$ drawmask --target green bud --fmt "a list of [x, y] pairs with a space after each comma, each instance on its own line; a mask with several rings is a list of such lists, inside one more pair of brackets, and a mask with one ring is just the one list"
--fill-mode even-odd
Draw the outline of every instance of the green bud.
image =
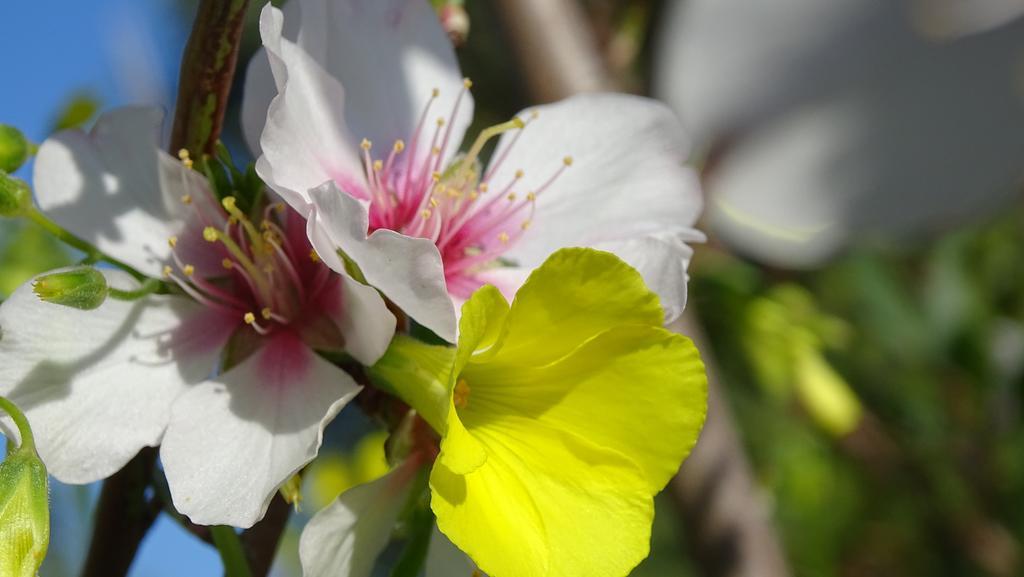
[[0, 217], [18, 217], [23, 215], [31, 206], [31, 190], [25, 182], [17, 178], [11, 177], [4, 171], [0, 169]]
[[0, 464], [0, 575], [15, 577], [35, 577], [46, 554], [49, 540], [48, 483], [46, 469], [36, 452], [32, 433], [27, 420], [14, 404], [0, 396], [0, 408], [7, 412], [18, 427], [22, 443], [14, 449], [8, 442], [9, 451], [6, 460]]
[[0, 170], [8, 172], [13, 172], [23, 165], [29, 156], [32, 145], [19, 130], [8, 125], [0, 124]]
[[80, 268], [45, 275], [37, 278], [33, 284], [33, 289], [36, 295], [43, 301], [83, 310], [92, 310], [101, 306], [108, 296], [109, 290], [105, 276], [93, 267], [82, 267]]

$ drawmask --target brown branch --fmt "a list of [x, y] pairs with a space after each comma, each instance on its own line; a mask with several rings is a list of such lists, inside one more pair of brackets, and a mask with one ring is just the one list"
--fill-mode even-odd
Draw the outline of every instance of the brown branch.
[[171, 152], [185, 148], [196, 156], [213, 153], [215, 143], [219, 137], [235, 70], [248, 0], [202, 0], [199, 5], [194, 25], [182, 59], [177, 103], [170, 145]]
[[156, 460], [156, 449], [145, 448], [120, 470], [105, 481], [95, 511], [92, 538], [86, 561], [81, 574], [82, 577], [122, 577], [127, 574], [142, 540], [159, 514], [160, 500], [147, 501], [145, 494]]
[[523, 71], [532, 97], [539, 102], [548, 102], [564, 98], [575, 93], [610, 89], [611, 84], [598, 51], [597, 43], [587, 25], [585, 15], [577, 2], [562, 0], [499, 0], [495, 3], [512, 42], [512, 47]]
[[[684, 313], [683, 332], [696, 342], [709, 372], [709, 413], [700, 441], [668, 488], [678, 506], [694, 558], [706, 577], [787, 577], [790, 573], [778, 537], [760, 497], [744, 450], [736, 433], [731, 414], [722, 396], [715, 374], [713, 352], [691, 315]], [[596, 42], [587, 26], [579, 4], [572, 0], [497, 0], [496, 6], [500, 12], [534, 99], [545, 102], [564, 98], [578, 92], [608, 89], [614, 85], [600, 59]]]
[[687, 535], [687, 545], [702, 574], [711, 577], [784, 577], [790, 574], [782, 548], [764, 502], [761, 498], [744, 450], [736, 432], [733, 418], [718, 381], [713, 355], [704, 333], [690, 315], [669, 327], [690, 337], [700, 351], [707, 368], [709, 389], [708, 414], [699, 442], [668, 487], [669, 494], [679, 508]]
[[266, 577], [270, 570], [282, 535], [293, 507], [287, 503], [278, 492], [273, 499], [264, 518], [251, 528], [242, 533], [241, 540], [249, 564], [252, 577]]

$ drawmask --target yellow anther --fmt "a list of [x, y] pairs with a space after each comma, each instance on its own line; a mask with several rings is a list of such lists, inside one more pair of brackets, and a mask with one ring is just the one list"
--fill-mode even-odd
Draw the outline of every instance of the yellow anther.
[[462, 191], [454, 187], [448, 187], [446, 193], [451, 198], [458, 198], [462, 196]]
[[315, 249], [311, 249], [309, 254], [310, 260], [316, 263], [321, 261], [319, 260], [321, 260], [318, 254]]
[[193, 163], [192, 159], [188, 158], [187, 158], [183, 160], [182, 159], [182, 163], [185, 168], [191, 170], [193, 167]]
[[234, 265], [233, 261], [228, 258], [224, 258], [221, 262], [223, 268], [227, 270], [231, 270], [234, 266]]
[[487, 192], [489, 187], [488, 183], [480, 183], [478, 187], [479, 192], [481, 193], [485, 193]]
[[503, 231], [502, 231], [497, 237], [499, 241], [503, 244], [507, 244], [509, 242], [510, 238], [509, 234], [507, 232]]
[[516, 170], [514, 175], [515, 179], [519, 179], [523, 178], [525, 172], [521, 169], [517, 169], [519, 170]]
[[535, 110], [533, 110], [530, 112], [530, 116], [531, 120], [539, 117], [539, 111]]
[[440, 155], [441, 150], [440, 147], [436, 147], [436, 146], [431, 149], [431, 154], [435, 156]]
[[469, 89], [473, 86], [473, 83], [471, 79], [467, 77], [463, 79], [463, 84], [464, 88]]
[[432, 95], [431, 93], [432, 98], [436, 98], [439, 96], [440, 92], [440, 90], [436, 87], [432, 89]]
[[563, 164], [567, 167], [571, 166], [573, 163], [573, 157], [571, 156], [565, 156], [563, 159]]
[[533, 202], [536, 200], [536, 193], [534, 192], [529, 192], [526, 197], [528, 201]]
[[193, 265], [189, 264], [187, 264], [182, 269], [184, 274], [188, 277], [192, 277], [195, 273], [195, 269]]
[[172, 249], [176, 247], [178, 241], [178, 237], [176, 236], [171, 236], [168, 240], [168, 244]]
[[368, 151], [371, 149], [372, 145], [371, 141], [365, 138], [363, 138], [360, 144], [360, 146], [363, 150]]
[[247, 312], [243, 317], [244, 322], [248, 325], [250, 325], [254, 324], [256, 319], [255, 315], [251, 312]]
[[468, 196], [469, 200], [474, 201], [472, 200], [476, 200], [479, 196], [479, 193], [475, 191], [471, 191]]
[[227, 211], [232, 212], [237, 209], [237, 201], [235, 197], [231, 196], [226, 196], [222, 201], [223, 206]]
[[231, 215], [228, 219], [228, 224], [233, 226], [238, 224], [240, 222], [239, 221], [238, 217]]
[[440, 181], [442, 176], [443, 175], [439, 172], [434, 171], [431, 176], [432, 180], [436, 183]]
[[460, 379], [455, 386], [453, 393], [453, 404], [458, 408], [465, 408], [468, 404], [471, 391], [469, 386], [464, 379]]
[[521, 229], [525, 231], [526, 230], [531, 226], [531, 222], [530, 220], [526, 220], [521, 223]]
[[374, 171], [379, 172], [383, 169], [383, 161], [378, 159], [379, 160], [374, 160], [372, 166]]
[[516, 193], [514, 192], [510, 192], [507, 196], [507, 200], [510, 201], [515, 201], [517, 197]]
[[270, 308], [266, 307], [261, 310], [261, 316], [266, 320], [270, 320], [272, 316], [272, 312]]
[[436, 208], [439, 204], [439, 202], [436, 198], [432, 197], [429, 199], [429, 203], [432, 207]]
[[190, 155], [189, 151], [185, 148], [181, 148], [178, 152], [178, 158], [183, 161], [189, 158], [191, 156]]
[[279, 214], [285, 213], [284, 212], [286, 208], [286, 207], [284, 203], [279, 202], [274, 204], [274, 206], [273, 210]]
[[425, 209], [420, 212], [420, 216], [425, 220], [430, 218], [432, 214], [430, 210]]
[[162, 270], [162, 273], [164, 277], [170, 277], [172, 273], [172, 268], [169, 266], [164, 266]]
[[436, 121], [437, 126], [442, 128], [445, 124], [445, 119], [442, 117], [438, 117]]
[[405, 144], [403, 140], [399, 139], [397, 140], [396, 140], [393, 146], [393, 150], [397, 153], [401, 153], [405, 148]]
[[220, 232], [216, 228], [211, 226], [206, 226], [203, 231], [203, 237], [206, 241], [211, 242], [215, 242], [218, 240]]
[[191, 205], [192, 203], [192, 197], [190, 194], [186, 194], [181, 197], [181, 202], [185, 205]]
[[260, 229], [264, 231], [269, 231], [271, 227], [270, 223], [266, 221], [262, 221], [260, 225]]

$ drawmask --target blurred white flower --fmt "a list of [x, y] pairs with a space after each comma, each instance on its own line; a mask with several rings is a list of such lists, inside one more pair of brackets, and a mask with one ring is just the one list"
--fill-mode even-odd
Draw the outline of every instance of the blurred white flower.
[[[1024, 165], [1024, 20], [954, 40], [938, 41], [924, 36], [912, 21], [909, 3], [869, 0], [694, 0], [672, 3], [661, 34], [655, 81], [657, 93], [679, 110], [684, 125], [701, 148], [714, 150], [705, 183], [710, 227], [736, 250], [779, 266], [815, 266], [855, 241], [875, 237], [905, 240], [992, 211], [1020, 192]], [[994, 6], [997, 1], [972, 3]]]

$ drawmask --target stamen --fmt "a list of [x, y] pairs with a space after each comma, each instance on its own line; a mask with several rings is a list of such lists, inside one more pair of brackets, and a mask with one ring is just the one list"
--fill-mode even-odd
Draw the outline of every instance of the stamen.
[[248, 325], [252, 327], [257, 333], [264, 336], [269, 334], [269, 330], [265, 327], [261, 326], [256, 320], [255, 314], [251, 312], [247, 312], [243, 317], [244, 322]]
[[456, 408], [462, 409], [468, 406], [469, 398], [471, 391], [469, 386], [465, 379], [460, 379], [457, 383], [453, 391], [453, 403]]

